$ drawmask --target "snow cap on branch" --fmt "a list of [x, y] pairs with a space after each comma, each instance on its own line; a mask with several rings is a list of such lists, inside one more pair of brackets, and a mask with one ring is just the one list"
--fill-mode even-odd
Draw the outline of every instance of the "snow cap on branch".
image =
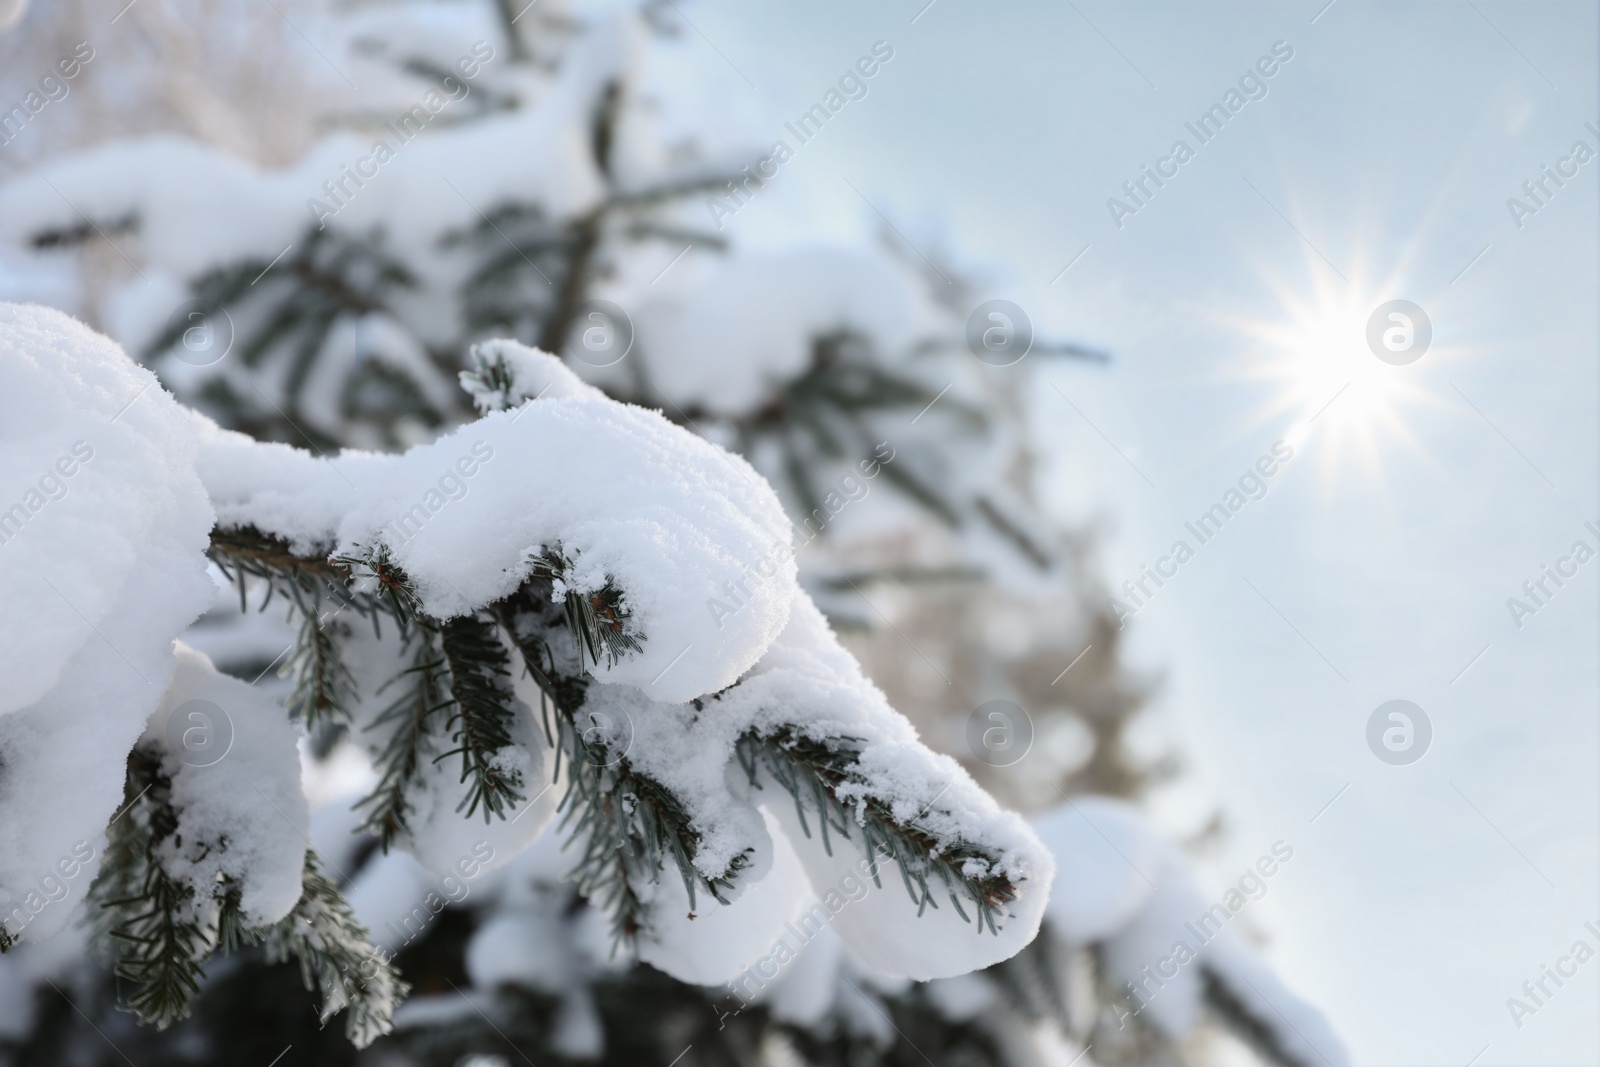
[[160, 748], [163, 773], [171, 779], [171, 803], [178, 813], [178, 830], [165, 844], [165, 870], [190, 884], [197, 906], [210, 902], [220, 874], [239, 890], [242, 918], [250, 926], [265, 926], [286, 916], [300, 899], [310, 811], [301, 787], [297, 735], [282, 708], [263, 691], [216, 671], [208, 657], [180, 643], [176, 647], [177, 666], [160, 706], [152, 715], [143, 740]]
[[[706, 878], [720, 876], [744, 849], [752, 856], [751, 884], [713, 923], [727, 932], [719, 944], [692, 946], [672, 932], [684, 902], [665, 874], [650, 920], [667, 913], [661, 932], [641, 943], [641, 956], [676, 977], [693, 982], [727, 981], [771, 951], [792, 918], [822, 903], [827, 923], [862, 962], [882, 975], [923, 980], [965, 973], [1013, 956], [1036, 935], [1050, 891], [1055, 863], [1019, 815], [1003, 811], [954, 760], [926, 749], [908, 722], [866, 677], [806, 594], [799, 595], [783, 632], [749, 675], [699, 708], [654, 708], [635, 691], [607, 686], [591, 690], [586, 709], [633, 723], [630, 760], [635, 768], [670, 788], [685, 806], [699, 841], [694, 865]], [[810, 743], [819, 751], [857, 752], [838, 763], [845, 834], [831, 823], [825, 841], [813, 793], [800, 782], [805, 824], [796, 813], [796, 798], [756, 756], [756, 789], [737, 762], [741, 739], [764, 738], [784, 753]], [[877, 833], [890, 824], [918, 837], [906, 861], [924, 872], [931, 899], [920, 915], [898, 861], [867, 845], [869, 820]], [[997, 903], [996, 930], [981, 923], [976, 902], [961, 885], [948, 886], [919, 851], [924, 848], [977, 882], [1010, 885], [1016, 897]]]
[[590, 663], [590, 672], [603, 681], [636, 686], [657, 702], [676, 703], [722, 689], [751, 667], [781, 631], [798, 587], [789, 524], [772, 489], [745, 461], [670, 423], [658, 413], [615, 402], [577, 381], [554, 357], [518, 346], [518, 375], [551, 386], [544, 397], [515, 410], [492, 410], [482, 419], [397, 457], [348, 452], [327, 460], [216, 429], [206, 435], [200, 466], [223, 525], [251, 525], [307, 548], [365, 557], [381, 553], [411, 579], [423, 610], [439, 620], [460, 616], [509, 595], [530, 575], [535, 556], [550, 551], [568, 561], [556, 595], [594, 597], [610, 585], [621, 592], [621, 625], [644, 640], [643, 649], [615, 662]]
[[[206, 573], [205, 547], [214, 516], [194, 468], [194, 423], [148, 371], [134, 364], [115, 344], [56, 310], [0, 303], [0, 535], [0, 707], [0, 904], [6, 912], [36, 896], [35, 889], [81, 841], [94, 848], [96, 857], [78, 877], [86, 887], [98, 867], [104, 827], [122, 803], [126, 758], [160, 699], [174, 665], [173, 638], [214, 601], [217, 589]], [[36, 940], [62, 928], [73, 907], [64, 902], [36, 910], [25, 935]]]

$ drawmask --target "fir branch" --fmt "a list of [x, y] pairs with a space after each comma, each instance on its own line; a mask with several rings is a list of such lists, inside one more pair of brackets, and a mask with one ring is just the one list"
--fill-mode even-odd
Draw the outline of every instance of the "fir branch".
[[298, 957], [307, 989], [315, 979], [323, 994], [322, 1021], [348, 1005], [347, 1037], [361, 1048], [392, 1028], [390, 1014], [407, 989], [388, 962], [370, 943], [334, 884], [321, 874], [315, 853], [306, 853], [302, 898], [288, 916], [269, 927], [253, 927], [243, 919], [241, 887], [226, 877], [219, 880], [213, 902], [197, 902], [193, 887], [172, 877], [162, 861], [162, 844], [177, 835], [180, 814], [171, 802], [172, 779], [163, 772], [161, 751], [146, 745], [131, 752], [125, 786], [126, 809], [107, 828], [109, 841], [101, 871], [89, 892], [117, 954], [115, 974], [137, 985], [123, 1007], [160, 1030], [189, 1016], [208, 959], [218, 950], [226, 953], [265, 941], [270, 963]]
[[445, 662], [437, 628], [414, 627], [406, 639], [412, 646], [412, 665], [392, 682], [409, 678], [410, 686], [367, 726], [368, 731], [389, 725], [393, 730], [377, 758], [381, 779], [372, 793], [357, 804], [357, 809], [370, 809], [361, 830], [375, 834], [385, 852], [406, 826], [406, 817], [412, 808], [406, 792], [413, 781], [417, 779], [430, 746], [431, 721], [437, 712], [451, 705], [445, 675]]
[[319, 991], [322, 998], [320, 1017], [323, 1023], [346, 1007], [345, 1036], [358, 1048], [366, 1048], [374, 1039], [393, 1030], [392, 1013], [409, 989], [385, 954], [372, 944], [335, 883], [322, 874], [316, 852], [306, 852], [302, 896], [290, 914], [264, 932], [268, 962], [283, 962], [292, 957], [298, 960], [305, 989]]
[[204, 963], [212, 948], [197, 914], [192, 889], [173, 880], [159, 864], [150, 865], [140, 896], [109, 903], [124, 908], [124, 919], [112, 935], [121, 945], [114, 973], [137, 984], [138, 988], [127, 998], [125, 1008], [160, 1030], [190, 1015], [192, 997], [198, 993]]
[[623, 594], [609, 575], [601, 588], [591, 591], [578, 589], [571, 582], [570, 575], [575, 563], [558, 547], [530, 554], [530, 579], [551, 582], [552, 590], [565, 606], [568, 626], [579, 649], [587, 652], [591, 662], [598, 665], [603, 650], [608, 667], [643, 648], [644, 635], [628, 630], [630, 616]]
[[293, 600], [303, 612], [312, 610], [324, 594], [332, 596], [342, 603], [352, 600], [346, 588], [343, 575], [327, 560], [325, 553], [297, 554], [286, 540], [248, 525], [234, 528], [218, 527], [212, 530], [208, 554], [239, 591], [241, 612], [246, 610], [247, 579], [255, 578], [268, 584], [268, 596], [260, 607], [264, 610], [273, 593], [280, 593]]
[[230, 954], [244, 947], [259, 944], [266, 930], [250, 925], [245, 922], [242, 907], [242, 889], [227, 876], [223, 876], [217, 895], [218, 905], [216, 928], [216, 940], [218, 949], [225, 954]]
[[613, 937], [618, 944], [632, 940], [646, 922], [645, 905], [638, 889], [646, 884], [657, 884], [671, 860], [683, 882], [692, 912], [700, 888], [723, 904], [752, 858], [748, 851], [738, 854], [722, 875], [709, 879], [693, 865], [702, 838], [679, 801], [664, 785], [632, 768], [627, 759], [609, 754], [604, 744], [588, 740], [569, 718], [561, 716], [561, 739], [569, 753], [569, 786], [559, 808], [564, 811], [562, 830], [583, 841], [583, 854], [569, 875], [581, 895], [597, 902], [610, 914]]
[[862, 739], [845, 736], [816, 739], [789, 725], [767, 735], [745, 734], [738, 743], [737, 754], [752, 786], [759, 788], [762, 768], [792, 796], [803, 832], [812, 835], [807, 812], [814, 813], [824, 848], [831, 854], [830, 829], [849, 839], [859, 830], [861, 847], [869, 855], [880, 855], [897, 862], [906, 888], [920, 916], [927, 907], [938, 907], [935, 881], [963, 920], [973, 922], [962, 902], [963, 896], [976, 912], [978, 932], [998, 933], [997, 918], [1003, 918], [1005, 906], [1017, 897], [1017, 887], [1003, 874], [995, 873], [998, 858], [978, 845], [966, 841], [944, 842], [916, 820], [922, 815], [901, 823], [886, 804], [872, 794], [872, 783], [860, 769], [859, 758], [865, 747]]
[[325, 620], [314, 611], [302, 614], [302, 620], [294, 651], [282, 673], [296, 678], [295, 687], [286, 704], [291, 720], [302, 723], [312, 733], [325, 724], [351, 721], [351, 704], [359, 700], [354, 679], [342, 656], [339, 641], [349, 636], [349, 628], [346, 623], [331, 617]]
[[500, 752], [513, 744], [511, 732], [517, 711], [511, 682], [510, 661], [494, 622], [476, 614], [449, 620], [441, 629], [441, 648], [450, 671], [452, 713], [448, 723], [456, 747], [435, 757], [435, 763], [457, 753], [462, 757], [461, 781], [473, 781], [458, 808], [470, 818], [481, 805], [486, 824], [493, 814], [505, 818], [509, 808], [524, 797], [520, 772], [504, 770], [497, 757]]
[[632, 940], [644, 924], [646, 907], [639, 888], [658, 882], [670, 859], [684, 883], [691, 909], [700, 890], [723, 902], [752, 859], [748, 853], [737, 855], [722, 876], [707, 879], [693, 864], [701, 841], [680, 801], [667, 787], [636, 770], [625, 756], [626, 739], [618, 739], [583, 711], [588, 683], [581, 675], [583, 648], [574, 634], [575, 654], [558, 659], [547, 638], [566, 630], [571, 618], [549, 604], [547, 591], [537, 579], [497, 607], [497, 616], [555, 716], [545, 718], [545, 729], [557, 756], [552, 780], [559, 781], [563, 761], [567, 764], [568, 787], [559, 805], [562, 831], [583, 842], [583, 852], [570, 875], [580, 892], [609, 914], [614, 938], [619, 945]]
[[165, 868], [159, 850], [163, 842], [178, 830], [178, 814], [171, 801], [171, 779], [162, 770], [160, 750], [152, 746], [141, 746], [130, 753], [124, 792], [126, 808], [107, 828], [109, 843], [101, 873], [91, 887], [90, 899], [102, 909], [102, 925], [115, 950], [115, 973], [137, 985], [123, 1007], [160, 1030], [188, 1016], [213, 943], [190, 886], [173, 878]]
[[475, 344], [469, 351], [470, 369], [461, 371], [458, 377], [462, 388], [473, 398], [474, 405], [480, 415], [495, 411], [512, 409], [532, 397], [516, 387], [516, 374], [498, 348]]
[[394, 618], [403, 634], [412, 621], [426, 618], [413, 581], [391, 560], [389, 546], [380, 543], [372, 547], [356, 545], [357, 552], [328, 556], [328, 563], [337, 568], [347, 581], [352, 598], [357, 603], [379, 609]]

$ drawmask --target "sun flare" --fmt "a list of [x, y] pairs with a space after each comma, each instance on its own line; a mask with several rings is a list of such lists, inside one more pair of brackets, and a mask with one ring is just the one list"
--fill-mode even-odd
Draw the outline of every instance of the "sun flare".
[[1322, 466], [1330, 472], [1357, 465], [1364, 474], [1381, 474], [1385, 454], [1401, 449], [1420, 454], [1422, 447], [1410, 428], [1418, 409], [1437, 402], [1434, 391], [1423, 386], [1414, 365], [1392, 362], [1394, 348], [1431, 343], [1431, 328], [1424, 314], [1396, 316], [1386, 305], [1396, 297], [1403, 283], [1393, 278], [1376, 284], [1364, 281], [1359, 272], [1348, 282], [1325, 271], [1313, 271], [1309, 288], [1292, 286], [1274, 276], [1269, 281], [1279, 306], [1277, 312], [1254, 318], [1234, 319], [1232, 325], [1249, 342], [1241, 359], [1241, 377], [1273, 386], [1260, 417], [1269, 423], [1291, 418], [1290, 444], [1321, 439]]

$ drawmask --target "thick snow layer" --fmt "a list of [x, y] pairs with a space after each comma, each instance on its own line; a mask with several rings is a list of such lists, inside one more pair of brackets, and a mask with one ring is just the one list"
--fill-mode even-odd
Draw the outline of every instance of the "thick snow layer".
[[[802, 593], [795, 600], [787, 627], [752, 672], [702, 707], [653, 705], [639, 691], [612, 686], [590, 690], [589, 705], [632, 721], [633, 737], [629, 758], [635, 767], [671, 788], [687, 809], [702, 840], [695, 866], [708, 877], [720, 876], [738, 853], [750, 848], [759, 862], [767, 852], [767, 829], [753, 803], [776, 820], [802, 863], [811, 894], [820, 900], [843, 896], [849, 903], [828, 909], [834, 930], [867, 965], [886, 975], [925, 979], [969, 972], [1015, 954], [1037, 933], [1055, 865], [1018, 815], [1002, 811], [954, 760], [931, 752], [844, 650], [813, 603]], [[894, 864], [879, 864], [881, 884], [858, 896], [850, 884], [864, 874], [859, 832], [851, 842], [830, 834], [834, 855], [826, 855], [813, 812], [809, 839], [799, 828], [790, 794], [763, 773], [760, 792], [749, 791], [740, 773], [729, 774], [738, 737], [751, 729], [765, 736], [787, 725], [813, 738], [853, 736], [867, 742], [861, 761], [865, 783], [847, 787], [847, 803], [882, 802], [903, 822], [916, 822], [946, 848], [964, 840], [992, 852], [995, 872], [1008, 876], [1020, 891], [996, 938], [963, 920], [943, 896], [919, 918]]]
[[[214, 516], [195, 471], [193, 422], [148, 372], [132, 363], [113, 343], [54, 310], [0, 304], [0, 567], [0, 722], [0, 906], [9, 909], [29, 896], [79, 841], [94, 845], [96, 859], [79, 878], [92, 879], [104, 844], [103, 828], [121, 805], [126, 757], [161, 697], [174, 666], [173, 638], [208, 606], [215, 593], [203, 555]], [[70, 909], [52, 904], [34, 916], [25, 936], [34, 940], [62, 928]]]
[[[559, 548], [577, 564], [565, 582], [567, 595], [593, 593], [612, 580], [623, 592], [632, 627], [647, 638], [642, 652], [589, 668], [601, 680], [638, 687], [660, 702], [681, 702], [728, 686], [753, 665], [782, 629], [797, 588], [789, 525], [773, 491], [748, 464], [644, 409], [617, 403], [573, 383], [571, 393], [532, 401], [515, 411], [498, 411], [399, 457], [347, 452], [329, 460], [283, 446], [262, 445], [231, 431], [208, 433], [199, 465], [223, 525], [252, 525], [288, 538], [300, 548], [365, 554], [382, 546], [415, 582], [424, 608], [439, 619], [457, 616], [506, 596], [528, 575], [531, 552]], [[734, 586], [748, 591], [738, 610], [726, 616], [707, 607]], [[525, 350], [529, 358], [547, 361], [551, 381], [571, 377], [554, 358]]]
[[787, 926], [808, 905], [809, 887], [799, 857], [770, 816], [766, 823], [771, 854], [770, 868], [764, 872], [752, 871], [752, 884], [733, 902], [724, 906], [702, 891], [697, 893], [693, 909], [675, 869], [665, 871], [650, 901], [650, 923], [636, 943], [639, 958], [682, 981], [709, 986], [729, 981], [777, 951], [779, 940], [794, 941]]
[[[511, 202], [539, 201], [548, 215], [564, 219], [593, 205], [603, 190], [580, 129], [564, 109], [551, 107], [513, 112], [463, 125], [429, 128], [405, 141], [388, 128], [375, 138], [338, 132], [316, 145], [288, 169], [266, 170], [194, 141], [170, 135], [109, 143], [46, 165], [0, 188], [0, 238], [20, 246], [32, 232], [80, 226], [79, 210], [101, 222], [133, 217], [139, 219], [139, 249], [149, 260], [187, 279], [244, 258], [270, 260], [320, 222], [330, 229], [365, 233], [403, 214], [413, 223], [389, 234], [418, 244], [398, 250], [426, 257], [442, 233], [476, 227], [481, 215]], [[341, 183], [349, 199], [328, 194], [324, 182]], [[372, 174], [359, 187], [346, 174], [365, 170]], [[491, 168], [463, 162], [487, 158], [497, 161]], [[387, 160], [374, 151], [380, 141], [388, 146]]]
[[142, 740], [161, 746], [163, 771], [171, 780], [171, 800], [179, 819], [176, 833], [164, 843], [167, 870], [191, 886], [198, 907], [209, 902], [221, 874], [241, 889], [241, 909], [249, 925], [267, 925], [287, 915], [300, 898], [309, 822], [308, 806], [301, 788], [297, 736], [282, 707], [248, 684], [217, 672], [205, 656], [179, 643], [176, 670]]
[[905, 278], [863, 255], [836, 249], [812, 248], [773, 254], [731, 254], [708, 262], [697, 275], [685, 270], [679, 286], [642, 301], [635, 317], [639, 347], [650, 368], [652, 383], [669, 399], [681, 405], [702, 406], [720, 415], [745, 415], [770, 399], [774, 390], [803, 373], [811, 365], [813, 339], [847, 329], [867, 336], [882, 352], [894, 353], [908, 340], [913, 299]]

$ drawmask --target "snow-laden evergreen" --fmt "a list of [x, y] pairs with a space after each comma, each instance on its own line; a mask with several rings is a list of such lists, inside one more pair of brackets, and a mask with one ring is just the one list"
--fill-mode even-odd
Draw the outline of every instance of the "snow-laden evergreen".
[[[138, 814], [108, 831], [125, 789], [84, 789], [71, 821], [34, 819], [28, 807], [58, 790], [8, 796], [19, 870], [41, 869], [80, 838], [111, 847], [106, 907], [138, 895], [142, 910], [108, 932], [129, 945], [123, 969], [157, 993], [147, 1014], [162, 1025], [183, 1015], [187, 964], [206, 944], [281, 921], [299, 900], [306, 811], [288, 716], [175, 641], [191, 618], [143, 635], [168, 646], [142, 676], [95, 623], [109, 615], [104, 591], [73, 572], [72, 558], [104, 551], [83, 539], [82, 519], [127, 498], [170, 500], [188, 528], [120, 529], [128, 550], [114, 584], [140, 589], [180, 586], [204, 572], [207, 548], [196, 535], [216, 516], [211, 552], [241, 579], [265, 561], [296, 580], [314, 573], [341, 607], [369, 617], [378, 636], [344, 662], [349, 629], [330, 630], [329, 655], [351, 679], [350, 705], [375, 704], [384, 685], [413, 685], [387, 713], [350, 715], [359, 737], [382, 725], [370, 747], [391, 777], [367, 800], [389, 821], [379, 829], [443, 875], [473, 846], [474, 815], [524, 826], [494, 841], [502, 863], [535, 840], [556, 811], [540, 798], [562, 783], [589, 847], [590, 888], [614, 899], [619, 934], [650, 945], [645, 958], [692, 981], [726, 981], [777, 935], [806, 890], [807, 877], [774, 887], [791, 899], [740, 908], [740, 894], [770, 875], [776, 836], [787, 838], [817, 893], [871, 849], [904, 880], [912, 898], [878, 896], [837, 928], [879, 970], [927, 979], [982, 967], [1017, 952], [1038, 931], [1054, 863], [1017, 816], [1001, 812], [954, 761], [930, 753], [857, 668], [794, 580], [789, 528], [773, 493], [746, 463], [659, 417], [582, 386], [550, 356], [511, 349], [562, 387], [398, 455], [319, 456], [228, 432], [179, 405], [111, 344], [55, 311], [9, 305], [0, 310], [0, 345], [8, 362], [31, 369], [10, 396], [20, 411], [54, 405], [75, 434], [99, 440], [141, 402], [156, 414], [129, 421], [170, 450], [130, 479], [82, 479], [70, 510], [29, 489], [16, 514], [26, 519], [0, 563], [20, 618], [65, 604], [77, 619], [30, 664], [6, 664], [36, 700], [10, 712], [28, 727], [0, 752], [6, 765], [40, 770], [80, 759], [86, 735], [111, 786], [134, 749], [150, 780], [127, 805], [160, 804], [148, 826]], [[119, 702], [104, 718], [64, 724], [53, 718], [59, 689], [90, 685], [144, 692], [159, 703]], [[752, 912], [741, 938], [673, 931], [697, 888], [733, 912]], [[630, 827], [644, 808], [637, 830], [677, 860], [678, 871], [664, 873], [608, 854], [615, 817]], [[201, 702], [230, 743], [214, 757], [168, 721]], [[29, 470], [48, 428], [6, 442], [5, 470]], [[704, 611], [702, 592], [737, 583], [747, 595], [724, 620]], [[550, 605], [566, 605], [572, 646], [555, 653], [548, 621]], [[623, 785], [607, 796], [580, 760], [599, 753]], [[573, 739], [564, 783], [547, 748], [559, 732]], [[601, 651], [586, 642], [594, 631], [628, 638]], [[627, 722], [627, 735], [598, 734], [584, 724]], [[124, 723], [143, 712], [149, 720], [135, 746]], [[393, 676], [368, 687], [374, 661], [388, 662]], [[0, 889], [19, 897], [30, 879], [19, 873]], [[307, 625], [322, 627], [319, 601], [311, 599]], [[187, 552], [165, 543], [187, 533]], [[85, 649], [95, 658], [65, 669]]]
[[[707, 225], [704, 203], [768, 144], [679, 107], [689, 28], [660, 7], [577, 18], [549, 0], [506, 29], [515, 9], [493, 3], [360, 5], [318, 21], [318, 38], [362, 84], [364, 104], [280, 165], [209, 134], [101, 140], [0, 183], [0, 293], [43, 301], [97, 324], [161, 376], [141, 370], [104, 337], [38, 309], [7, 310], [10, 344], [35, 361], [3, 404], [6, 463], [39, 544], [0, 543], [0, 583], [38, 612], [12, 616], [2, 671], [51, 713], [0, 715], [33, 798], [69, 777], [79, 788], [38, 824], [3, 821], [0, 885], [16, 899], [78, 846], [91, 855], [58, 903], [48, 893], [0, 967], [0, 1033], [42, 1049], [77, 1025], [42, 1008], [54, 982], [113, 1034], [119, 1006], [167, 1022], [201, 989], [185, 1048], [255, 1037], [237, 1023], [275, 988], [284, 1020], [300, 1006], [259, 961], [297, 959], [320, 1012], [344, 1011], [346, 1033], [377, 1059], [422, 1063], [480, 1052], [630, 1063], [678, 1055], [790, 1062], [1165, 1063], [1214, 1020], [1279, 1063], [1338, 1066], [1344, 1055], [1321, 1018], [1276, 980], [1233, 929], [1204, 946], [1143, 1010], [1125, 986], [1173, 955], [1167, 934], [1208, 906], [1185, 859], [1124, 806], [1082, 797], [1027, 824], [1003, 811], [952, 758], [971, 707], [998, 693], [1092, 737], [1086, 757], [967, 768], [1010, 804], [1038, 810], [1085, 789], [1135, 794], [1164, 767], [1135, 761], [1121, 737], [1143, 689], [1118, 666], [1116, 625], [1095, 614], [1089, 534], [1064, 528], [1034, 502], [1030, 395], [1042, 359], [1098, 355], [1038, 338], [1027, 365], [997, 370], [975, 360], [959, 339], [977, 292], [959, 271], [890, 239], [884, 248], [746, 248]], [[183, 755], [182, 685], [220, 707], [254, 709], [220, 763]], [[470, 89], [404, 143], [379, 121], [446, 88], [440, 70]], [[621, 322], [593, 320], [595, 297], [625, 309], [628, 351], [605, 349]], [[395, 150], [361, 183], [345, 177], [377, 137]], [[116, 988], [78, 960], [110, 945], [120, 953]], [[913, 729], [839, 642], [838, 628], [919, 727]], [[166, 927], [165, 957], [109, 936]], [[176, 307], [194, 299], [207, 310], [198, 352]], [[174, 637], [257, 685], [246, 698]], [[302, 775], [291, 784], [284, 761], [298, 729]], [[38, 479], [66, 456], [65, 495]], [[232, 790], [209, 816], [192, 809], [215, 789]], [[154, 913], [152, 888], [182, 905]]]

